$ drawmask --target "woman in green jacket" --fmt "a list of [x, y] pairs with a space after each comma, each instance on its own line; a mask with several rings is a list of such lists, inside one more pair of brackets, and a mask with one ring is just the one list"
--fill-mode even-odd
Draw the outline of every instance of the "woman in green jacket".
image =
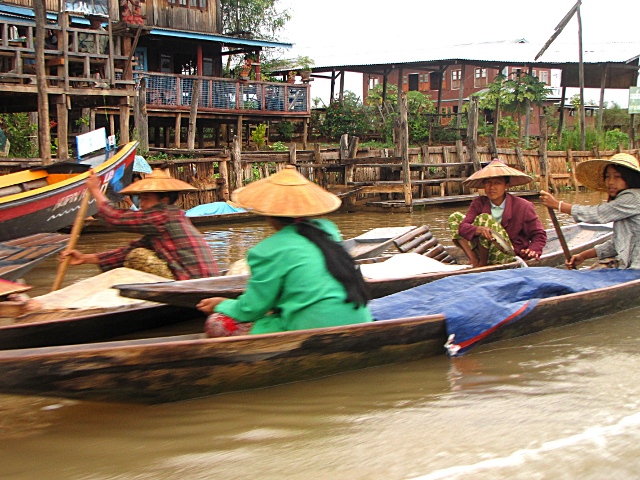
[[243, 208], [265, 215], [276, 233], [261, 242], [249, 251], [248, 259], [251, 275], [246, 291], [235, 300], [216, 297], [203, 300], [196, 306], [203, 312], [210, 314], [204, 329], [210, 337], [244, 334], [248, 329], [247, 322], [253, 322], [249, 333], [256, 334], [353, 324], [373, 321], [367, 303], [366, 285], [352, 258], [340, 244], [341, 239], [337, 226], [327, 219], [308, 219], [336, 210], [340, 204], [340, 199], [311, 182], [298, 173], [293, 166], [288, 166], [280, 172], [235, 191], [231, 199]]

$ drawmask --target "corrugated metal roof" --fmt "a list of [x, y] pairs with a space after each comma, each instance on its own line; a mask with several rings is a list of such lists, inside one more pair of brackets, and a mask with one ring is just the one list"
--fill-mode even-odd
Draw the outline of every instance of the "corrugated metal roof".
[[[544, 43], [528, 43], [522, 40], [514, 41], [492, 42], [439, 47], [427, 46], [419, 49], [393, 48], [385, 51], [377, 50], [373, 52], [347, 52], [339, 57], [333, 52], [315, 63], [326, 65], [312, 68], [314, 72], [326, 71], [348, 67], [384, 66], [414, 64], [471, 63], [503, 65], [545, 65], [551, 67], [568, 63], [575, 63], [579, 61], [577, 44], [553, 43], [538, 60], [534, 60], [536, 55], [543, 48]], [[635, 42], [620, 42], [583, 44], [583, 63], [629, 63], [637, 60], [640, 55], [640, 41]]]
[[187, 32], [179, 30], [160, 28], [153, 28], [149, 34], [154, 35], [185, 38], [224, 43], [226, 44], [261, 47], [286, 48], [292, 48], [292, 43], [284, 43], [269, 41], [231, 37], [219, 34], [213, 34], [194, 32]]

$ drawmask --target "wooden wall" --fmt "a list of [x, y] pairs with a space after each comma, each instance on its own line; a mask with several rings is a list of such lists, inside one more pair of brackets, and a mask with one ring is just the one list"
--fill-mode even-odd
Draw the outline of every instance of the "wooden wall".
[[[202, 10], [197, 8], [186, 8], [178, 5], [179, 1], [171, 5], [167, 0], [149, 0], [142, 4], [142, 14], [146, 16], [146, 25], [167, 28], [184, 30], [207, 33], [219, 33], [220, 27], [217, 21], [217, 13], [216, 0], [207, 0], [207, 8]], [[189, 4], [191, 0], [186, 0]]]

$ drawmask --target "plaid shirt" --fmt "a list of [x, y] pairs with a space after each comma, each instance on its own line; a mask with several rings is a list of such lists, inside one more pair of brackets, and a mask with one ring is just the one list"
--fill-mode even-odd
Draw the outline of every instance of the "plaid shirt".
[[199, 231], [193, 225], [178, 206], [174, 205], [157, 204], [150, 209], [137, 211], [118, 209], [108, 204], [103, 204], [100, 208], [98, 215], [111, 225], [123, 231], [144, 234], [141, 239], [131, 242], [128, 246], [97, 254], [100, 268], [104, 271], [123, 266], [126, 257], [131, 250], [142, 247], [154, 251], [160, 259], [166, 261], [175, 278], [180, 280], [218, 276], [218, 268], [210, 248]]
[[640, 189], [627, 189], [617, 194], [613, 200], [593, 206], [572, 205], [571, 214], [576, 221], [599, 224], [613, 222], [613, 237], [604, 243], [594, 246], [599, 259], [614, 257], [621, 261], [619, 268], [640, 269]]

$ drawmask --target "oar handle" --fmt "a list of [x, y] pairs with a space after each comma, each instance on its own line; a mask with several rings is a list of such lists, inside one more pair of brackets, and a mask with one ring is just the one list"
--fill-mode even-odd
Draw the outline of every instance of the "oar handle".
[[[73, 225], [72, 228], [69, 241], [67, 245], [66, 252], [68, 252], [74, 249], [79, 238], [88, 207], [91, 196], [91, 192], [87, 189], [84, 195]], [[51, 291], [55, 291], [60, 288], [66, 274], [71, 258], [69, 255], [59, 265], [56, 277], [53, 284]]]
[[570, 262], [572, 256], [563, 233], [560, 225], [556, 216], [555, 212], [551, 207], [547, 207], [548, 211], [557, 234], [567, 262]]

